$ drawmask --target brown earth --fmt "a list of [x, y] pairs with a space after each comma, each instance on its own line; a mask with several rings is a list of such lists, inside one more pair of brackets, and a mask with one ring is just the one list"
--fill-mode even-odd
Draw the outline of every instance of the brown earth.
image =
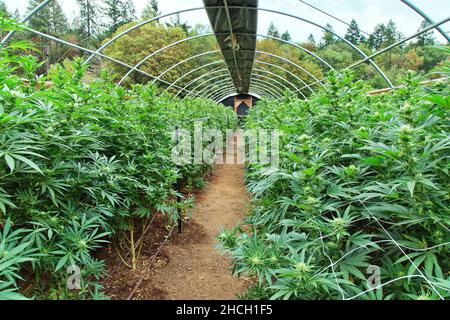
[[[249, 209], [250, 200], [243, 181], [244, 165], [216, 165], [212, 172], [206, 188], [195, 195], [196, 205], [189, 220], [185, 224], [182, 235], [174, 233], [168, 244], [164, 247], [155, 262], [149, 267], [150, 254], [146, 254], [146, 249], [138, 262], [138, 267], [136, 271], [131, 271], [125, 267], [112, 266], [109, 262], [111, 276], [105, 283], [107, 293], [115, 299], [126, 299], [140, 278], [144, 280], [132, 299], [159, 300], [163, 299], [172, 300], [184, 299], [197, 300], [210, 299], [208, 300], [236, 299], [239, 294], [243, 293], [247, 285], [247, 281], [233, 276], [229, 258], [221, 255], [216, 248], [217, 242], [216, 238], [222, 227], [231, 228], [244, 218]], [[144, 242], [147, 247], [155, 248], [164, 241], [163, 222], [156, 221], [155, 227], [149, 232], [150, 236]]]

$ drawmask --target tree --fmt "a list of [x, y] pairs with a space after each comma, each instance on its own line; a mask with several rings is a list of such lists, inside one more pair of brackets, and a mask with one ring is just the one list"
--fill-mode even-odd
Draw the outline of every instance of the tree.
[[329, 24], [326, 25], [326, 30], [324, 30], [324, 33], [322, 39], [322, 47], [326, 47], [330, 45], [335, 44], [337, 41], [335, 35], [331, 32], [329, 31], [334, 31], [332, 26]]
[[98, 30], [99, 8], [96, 0], [77, 0], [78, 5], [79, 3], [80, 10], [79, 29], [81, 34], [83, 38], [85, 37], [90, 38], [94, 34], [96, 34]]
[[292, 40], [290, 33], [286, 30], [281, 36], [281, 40], [282, 38], [283, 40], [291, 42]]
[[[62, 38], [70, 32], [68, 21], [60, 4], [57, 0], [52, 1], [37, 14], [30, 18], [28, 25], [31, 28], [50, 35], [60, 38]], [[38, 72], [49, 72], [51, 64], [55, 63], [62, 57], [64, 50], [62, 45], [52, 41], [38, 37], [34, 37], [33, 41], [37, 42], [41, 48], [42, 54], [38, 57], [46, 63]], [[27, 14], [35, 8], [44, 0], [29, 0]]]
[[274, 24], [275, 23], [271, 22], [268, 29], [267, 34], [267, 35], [271, 37], [280, 38], [280, 34], [278, 30]]
[[398, 30], [396, 25], [394, 21], [392, 20], [391, 20], [387, 23], [384, 34], [385, 39], [384, 44], [385, 47], [389, 46], [401, 40], [403, 36]]
[[[430, 30], [422, 34], [417, 37], [417, 43], [415, 43], [419, 46], [430, 46], [435, 44], [435, 40], [433, 32], [433, 30]], [[423, 20], [418, 30], [418, 32], [419, 32], [431, 26], [431, 25], [428, 21], [424, 20]]]
[[176, 28], [181, 28], [185, 33], [187, 35], [189, 34], [191, 27], [188, 23], [189, 22], [183, 22], [179, 13], [177, 13], [174, 18], [172, 16], [171, 21], [172, 22], [165, 24], [169, 27]]
[[104, 0], [104, 5], [103, 12], [108, 20], [107, 24], [105, 25], [109, 34], [113, 33], [121, 26], [132, 21], [135, 17], [136, 11], [132, 0]]
[[145, 21], [157, 17], [161, 15], [161, 11], [160, 13], [159, 8], [158, 0], [150, 0], [146, 5], [143, 10], [141, 17], [141, 19]]
[[[30, 18], [29, 23], [30, 27], [39, 31], [53, 35], [58, 36], [66, 34], [69, 30], [68, 25], [68, 21], [61, 6], [57, 0], [52, 1], [37, 14]], [[41, 0], [30, 0], [28, 6], [27, 12], [31, 12], [35, 8], [43, 1]]]
[[11, 15], [4, 1], [2, 0], [0, 2], [0, 16], [3, 17], [10, 17]]
[[353, 18], [347, 30], [345, 37], [345, 39], [349, 41], [353, 44], [355, 45], [359, 45], [364, 42], [365, 42], [365, 38], [361, 32], [357, 23]]
[[[151, 23], [132, 31], [126, 35], [120, 38], [105, 49], [105, 53], [131, 65], [135, 65], [150, 53], [186, 37], [185, 31], [179, 27], [169, 27], [164, 24]], [[167, 49], [145, 63], [141, 68], [145, 72], [155, 75], [159, 74], [166, 70], [178, 62], [187, 58], [193, 55], [192, 50], [193, 46], [192, 43], [185, 42]], [[196, 59], [195, 63], [199, 63], [195, 66], [184, 64], [179, 68], [168, 73], [164, 77], [165, 80], [172, 82], [193, 68], [199, 67], [204, 61]], [[128, 81], [140, 83], [147, 82], [149, 78], [139, 73], [135, 72], [129, 77]], [[112, 69], [114, 73], [122, 74], [127, 70], [117, 64], [106, 61], [108, 69]], [[137, 24], [133, 23], [129, 23], [119, 28], [114, 35]], [[203, 50], [208, 50], [207, 46], [203, 46]]]
[[307, 42], [312, 44], [316, 44], [316, 42], [315, 38], [313, 34], [310, 34], [307, 39]]
[[385, 41], [385, 32], [386, 26], [383, 24], [378, 24], [375, 28], [374, 32], [369, 36], [368, 43], [371, 49], [374, 50], [379, 50]]

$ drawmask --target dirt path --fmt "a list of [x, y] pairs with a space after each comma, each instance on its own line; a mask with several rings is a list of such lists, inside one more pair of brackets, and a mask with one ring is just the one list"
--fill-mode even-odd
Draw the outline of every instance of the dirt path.
[[208, 299], [212, 300], [219, 299], [235, 299], [237, 295], [243, 292], [246, 286], [244, 281], [232, 276], [230, 268], [230, 260], [219, 253], [215, 248], [217, 242], [216, 238], [222, 227], [231, 228], [247, 214], [250, 201], [243, 181], [244, 165], [217, 165], [214, 170], [206, 188], [196, 196], [196, 207], [182, 235], [177, 235], [174, 244], [170, 244], [164, 248], [163, 255], [168, 258], [168, 263], [152, 277], [153, 292], [159, 292], [159, 297], [149, 296], [143, 297], [148, 299], [161, 298], [161, 292], [164, 299], [191, 299], [195, 300]]

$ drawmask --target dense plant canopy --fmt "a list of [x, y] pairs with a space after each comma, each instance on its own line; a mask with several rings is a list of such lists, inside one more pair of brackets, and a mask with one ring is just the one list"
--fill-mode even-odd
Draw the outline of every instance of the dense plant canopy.
[[[231, 254], [235, 262], [235, 273], [256, 275], [260, 282], [247, 295], [252, 298], [293, 299], [428, 299], [450, 298], [449, 228], [450, 220], [448, 184], [450, 140], [448, 136], [450, 97], [448, 80], [424, 91], [418, 85], [421, 80], [410, 73], [404, 80], [405, 86], [395, 92], [370, 98], [361, 82], [355, 82], [351, 74], [338, 75], [333, 73], [328, 78], [327, 90], [307, 103], [287, 96], [282, 103], [264, 101], [251, 111], [246, 122], [246, 128], [276, 129], [281, 133], [280, 168], [259, 164], [249, 166], [246, 176], [247, 186], [254, 199], [254, 210], [245, 222], [250, 228], [237, 227], [231, 231], [224, 230], [220, 236], [222, 248]], [[380, 272], [379, 282], [369, 281], [375, 270]], [[448, 66], [442, 75], [449, 76]]]
[[[225, 130], [234, 121], [232, 112], [211, 102], [200, 100], [185, 100], [183, 105], [167, 96], [156, 96], [156, 87], [139, 85], [127, 90], [114, 84], [110, 75], [104, 72], [100, 78], [85, 84], [82, 80], [86, 69], [81, 60], [75, 60], [69, 69], [56, 65], [51, 77], [36, 77], [35, 72], [39, 65], [33, 56], [13, 54], [19, 50], [29, 50], [29, 44], [17, 40], [0, 50], [0, 219], [0, 298], [15, 298], [21, 275], [33, 272], [35, 279], [26, 279], [32, 283], [31, 292], [39, 297], [62, 298], [102, 298], [99, 280], [105, 271], [103, 262], [94, 258], [93, 253], [111, 239], [129, 231], [135, 220], [151, 217], [156, 211], [163, 212], [170, 220], [175, 221], [178, 205], [174, 200], [173, 183], [182, 178], [188, 186], [199, 180], [210, 167], [206, 165], [177, 165], [170, 159], [173, 145], [172, 134], [176, 126], [191, 130], [195, 121], [202, 121], [203, 125]], [[83, 282], [80, 292], [68, 293], [65, 283], [67, 277], [66, 266], [83, 265]], [[15, 27], [12, 21], [3, 20], [4, 29]]]

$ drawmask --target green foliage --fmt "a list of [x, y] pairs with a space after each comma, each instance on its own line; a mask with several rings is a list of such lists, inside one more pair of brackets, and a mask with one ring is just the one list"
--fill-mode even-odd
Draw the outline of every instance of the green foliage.
[[[251, 165], [247, 168], [246, 183], [254, 199], [254, 210], [244, 223], [253, 227], [238, 227], [231, 231], [223, 231], [220, 236], [221, 247], [233, 257], [235, 273], [256, 276], [259, 281], [247, 294], [245, 298], [300, 299], [428, 299], [450, 298], [449, 226], [450, 202], [448, 190], [450, 141], [448, 132], [449, 124], [449, 86], [447, 81], [425, 91], [418, 86], [419, 80], [411, 74], [404, 81], [405, 87], [393, 93], [372, 97], [367, 96], [361, 82], [355, 82], [351, 74], [338, 75], [331, 73], [328, 80], [327, 90], [309, 102], [300, 101], [288, 96], [281, 104], [263, 100], [250, 113], [246, 122], [246, 128], [276, 129], [280, 131], [280, 167], [276, 168], [260, 164]], [[380, 286], [373, 287], [370, 281], [374, 268], [380, 270]]]
[[[173, 222], [179, 205], [175, 201], [174, 183], [179, 179], [195, 186], [202, 186], [202, 178], [211, 166], [189, 164], [178, 166], [172, 161], [172, 133], [177, 126], [193, 131], [194, 122], [201, 121], [204, 126], [225, 130], [229, 123], [230, 111], [210, 101], [198, 100], [187, 100], [183, 103], [168, 96], [157, 96], [153, 85], [137, 85], [129, 89], [118, 87], [110, 80], [114, 78], [105, 72], [98, 78], [86, 84], [83, 80], [87, 68], [81, 60], [75, 60], [69, 70], [59, 65], [55, 66], [51, 78], [36, 77], [35, 72], [39, 65], [34, 57], [15, 53], [29, 50], [30, 44], [15, 40], [9, 47], [0, 48], [0, 298], [19, 298], [17, 290], [28, 297], [59, 299], [103, 298], [100, 280], [105, 274], [104, 263], [95, 258], [95, 253], [114, 237], [119, 239], [134, 226], [134, 221], [149, 218], [157, 211], [164, 213]], [[77, 265], [81, 270], [81, 290], [72, 291], [67, 289], [67, 267]], [[14, 21], [1, 19], [2, 30], [21, 29]], [[192, 199], [182, 199], [181, 207], [191, 206]], [[18, 281], [21, 275], [27, 281], [27, 290]]]

